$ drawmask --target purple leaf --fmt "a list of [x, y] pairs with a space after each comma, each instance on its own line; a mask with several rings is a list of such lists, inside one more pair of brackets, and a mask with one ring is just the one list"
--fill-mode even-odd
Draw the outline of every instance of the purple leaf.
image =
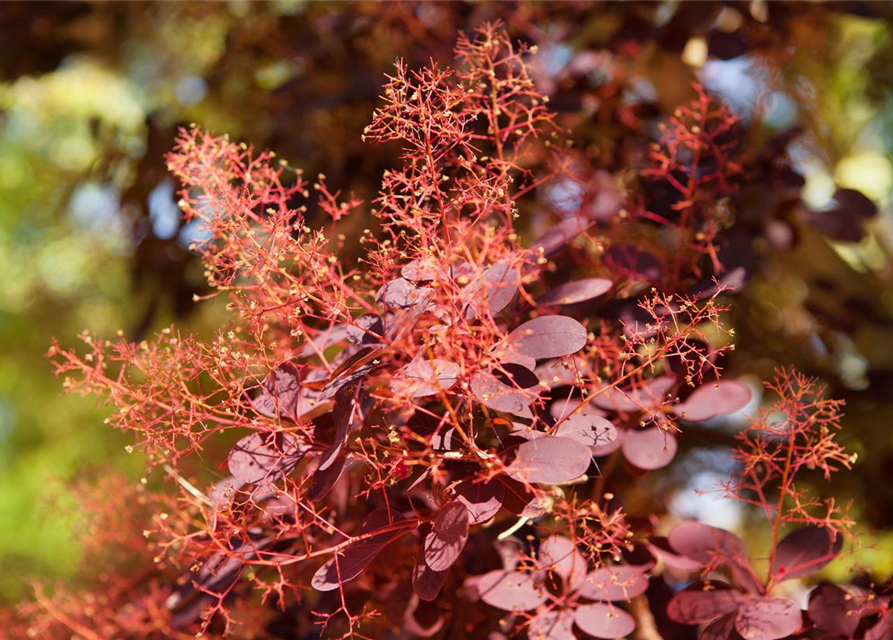
[[630, 600], [644, 593], [648, 587], [648, 580], [640, 568], [626, 565], [614, 565], [596, 570], [588, 575], [584, 585], [578, 589], [578, 593], [587, 598], [595, 600], [612, 601]]
[[432, 601], [436, 599], [446, 580], [448, 575], [448, 570], [436, 571], [429, 566], [425, 559], [425, 550], [424, 545], [420, 545], [412, 575], [412, 584], [415, 592], [421, 600], [428, 601]]
[[567, 437], [590, 447], [603, 447], [609, 445], [617, 440], [617, 430], [610, 421], [600, 416], [585, 413], [581, 411], [565, 419], [554, 432], [554, 436]]
[[482, 404], [497, 411], [516, 414], [523, 414], [529, 411], [529, 407], [538, 397], [538, 389], [534, 388], [528, 389], [518, 388], [505, 384], [492, 372], [479, 371], [471, 377], [470, 386], [472, 393]]
[[[363, 539], [350, 545], [337, 556], [326, 562], [314, 575], [310, 584], [318, 591], [331, 591], [359, 575], [387, 545], [410, 531], [408, 526], [382, 532]], [[388, 528], [404, 519], [400, 514], [390, 513], [384, 509], [378, 509], [370, 514], [362, 524], [357, 535], [369, 533]]]
[[584, 216], [574, 216], [574, 217], [563, 220], [554, 225], [531, 245], [529, 251], [531, 258], [535, 260], [543, 256], [548, 257], [564, 248], [584, 231], [596, 222]]
[[675, 456], [678, 446], [675, 438], [658, 427], [652, 427], [644, 429], [633, 429], [625, 431], [622, 446], [624, 457], [634, 466], [644, 470], [653, 470], [662, 468], [669, 464]]
[[660, 560], [670, 568], [686, 572], [694, 572], [699, 570], [702, 564], [684, 555], [678, 554], [670, 550], [668, 542], [666, 538], [652, 538], [647, 545], [648, 551], [656, 558]]
[[415, 259], [402, 267], [401, 274], [405, 279], [416, 282], [436, 280], [439, 271], [433, 259], [429, 258]]
[[685, 522], [673, 528], [668, 537], [669, 543], [673, 550], [698, 562], [705, 566], [713, 564], [717, 565], [726, 564], [748, 566], [749, 562], [743, 541], [732, 532], [696, 522]]
[[251, 402], [254, 409], [263, 416], [272, 417], [282, 416], [296, 423], [301, 414], [301, 386], [303, 367], [298, 366], [291, 362], [284, 362], [268, 374], [260, 385], [261, 391]]
[[501, 263], [497, 263], [485, 269], [481, 276], [463, 289], [460, 296], [467, 304], [465, 314], [467, 318], [486, 315], [488, 311], [491, 315], [496, 315], [512, 302], [516, 295], [521, 281], [521, 275], [517, 268]]
[[736, 611], [747, 598], [738, 592], [727, 588], [706, 588], [702, 583], [688, 588], [676, 594], [667, 606], [667, 615], [672, 620], [684, 624], [698, 624], [710, 621], [720, 616]]
[[856, 612], [859, 608], [858, 604], [848, 592], [835, 585], [829, 584], [822, 584], [811, 592], [807, 609], [811, 620], [816, 628], [829, 634], [843, 636], [849, 638], [855, 634], [860, 622], [860, 617]]
[[802, 627], [802, 616], [800, 608], [792, 601], [780, 598], [751, 598], [739, 607], [735, 625], [737, 632], [746, 640], [777, 640], [790, 636]]
[[752, 398], [752, 394], [749, 388], [737, 382], [724, 380], [714, 384], [705, 384], [696, 390], [681, 404], [672, 408], [673, 412], [689, 422], [703, 422], [720, 415], [725, 415], [737, 412], [746, 406]]
[[596, 298], [602, 296], [613, 287], [612, 281], [602, 278], [588, 278], [565, 283], [546, 292], [537, 298], [537, 303], [541, 305], [570, 305]]
[[383, 318], [376, 314], [365, 314], [354, 319], [352, 324], [348, 326], [347, 331], [348, 340], [354, 344], [367, 346], [372, 345], [380, 345], [385, 334]]
[[566, 585], [566, 593], [573, 591], [582, 585], [586, 579], [588, 564], [572, 540], [561, 535], [552, 535], [541, 543], [537, 556], [539, 566], [544, 569], [552, 571], [560, 576]]
[[335, 436], [333, 442], [320, 458], [318, 470], [323, 472], [330, 467], [341, 452], [342, 448], [347, 441], [350, 429], [357, 413], [359, 402], [358, 398], [359, 384], [355, 383], [341, 388], [335, 395], [335, 403], [333, 411], [333, 419], [335, 426]]
[[630, 389], [621, 390], [615, 387], [607, 388], [604, 392], [596, 388], [595, 393], [601, 393], [591, 401], [598, 407], [622, 413], [630, 413], [657, 408], [663, 405], [667, 400], [667, 395], [676, 382], [676, 377], [672, 375], [665, 375], [657, 378], [649, 379], [645, 383]]
[[588, 448], [569, 438], [557, 437], [542, 437], [522, 443], [518, 448], [516, 459], [507, 467], [506, 474], [520, 482], [553, 484], [570, 481], [578, 478], [586, 472], [591, 460], [591, 454]]
[[460, 483], [455, 487], [456, 499], [464, 505], [468, 511], [470, 524], [477, 524], [489, 521], [498, 513], [502, 506], [505, 494], [504, 484], [494, 479], [487, 482], [474, 482], [470, 480], [466, 480]]
[[376, 296], [376, 301], [387, 309], [408, 309], [426, 305], [430, 301], [433, 291], [430, 287], [417, 287], [404, 278], [398, 278], [386, 284], [380, 289]]
[[274, 433], [256, 432], [239, 440], [230, 452], [228, 458], [229, 471], [235, 479], [243, 483], [255, 483], [260, 482], [272, 475], [288, 475], [297, 465], [308, 449], [304, 444], [292, 435], [280, 432]]
[[544, 589], [538, 587], [531, 576], [527, 574], [511, 571], [496, 570], [480, 576], [476, 583], [478, 591], [482, 600], [490, 605], [506, 611], [527, 611], [535, 608], [546, 601], [547, 593]]
[[577, 607], [575, 614], [575, 622], [583, 631], [595, 637], [610, 640], [626, 637], [635, 629], [635, 621], [628, 613], [616, 606], [602, 603], [596, 603]]
[[466, 544], [469, 532], [469, 514], [465, 506], [460, 501], [456, 500], [445, 504], [438, 513], [431, 532], [426, 536], [424, 545], [426, 562], [430, 568], [436, 571], [445, 571], [452, 565], [459, 556]]
[[893, 616], [888, 612], [886, 616], [881, 617], [879, 621], [865, 632], [864, 640], [891, 640], [893, 637]]
[[585, 328], [574, 319], [564, 316], [553, 315], [537, 317], [523, 324], [509, 334], [508, 339], [513, 349], [522, 355], [538, 359], [545, 358], [556, 358], [572, 354], [583, 348], [587, 341], [587, 333]]
[[313, 474], [310, 488], [307, 494], [308, 501], [315, 502], [323, 498], [335, 485], [340, 478], [344, 470], [347, 459], [346, 452], [342, 450], [340, 454], [334, 458], [333, 462], [325, 469], [317, 469]]
[[735, 628], [736, 612], [732, 612], [721, 617], [708, 624], [702, 632], [698, 640], [739, 640], [740, 638]]
[[841, 535], [836, 536], [826, 528], [813, 525], [809, 525], [792, 532], [783, 539], [778, 545], [772, 567], [772, 573], [776, 581], [780, 581], [803, 577], [813, 574], [831, 562], [840, 552], [843, 540]]
[[574, 615], [572, 611], [561, 609], [541, 612], [532, 619], [528, 627], [528, 639], [533, 640], [576, 640], [576, 636], [573, 631]]
[[460, 368], [457, 364], [441, 359], [434, 359], [429, 361], [425, 360], [414, 361], [403, 368], [403, 377], [396, 380], [400, 386], [406, 385], [413, 397], [422, 397], [438, 395], [440, 391], [445, 391], [455, 385], [460, 374]]

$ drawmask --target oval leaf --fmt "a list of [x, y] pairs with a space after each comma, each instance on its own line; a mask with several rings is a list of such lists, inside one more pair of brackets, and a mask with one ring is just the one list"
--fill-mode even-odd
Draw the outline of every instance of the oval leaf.
[[554, 611], [544, 611], [532, 619], [528, 627], [528, 639], [533, 640], [576, 640], [576, 636], [573, 631], [574, 617], [573, 612], [565, 609]]
[[746, 597], [736, 591], [724, 588], [708, 588], [700, 584], [688, 588], [676, 594], [667, 606], [667, 615], [671, 620], [684, 624], [698, 624], [710, 621], [720, 616], [736, 611], [742, 603]]
[[264, 433], [256, 432], [239, 440], [230, 452], [227, 461], [229, 470], [233, 477], [242, 483], [258, 483], [273, 475], [288, 475], [297, 465], [308, 449], [298, 439], [288, 433]]
[[538, 398], [538, 388], [525, 389], [513, 387], [503, 383], [493, 372], [480, 371], [471, 376], [470, 387], [473, 394], [482, 404], [497, 411], [523, 415], [529, 412], [529, 406]]
[[739, 411], [749, 403], [752, 397], [751, 390], [744, 385], [734, 381], [724, 381], [714, 384], [706, 384], [697, 389], [682, 403], [673, 408], [673, 412], [688, 422], [701, 422], [709, 420], [717, 416], [730, 414]]
[[465, 314], [467, 318], [486, 315], [488, 311], [492, 316], [497, 314], [510, 304], [516, 295], [521, 282], [521, 274], [517, 268], [501, 263], [497, 263], [485, 269], [481, 276], [462, 290], [461, 297], [467, 304]]
[[790, 636], [802, 626], [802, 616], [800, 608], [792, 601], [780, 598], [751, 598], [739, 607], [735, 625], [736, 630], [746, 640], [777, 640]]
[[577, 479], [587, 471], [591, 460], [591, 454], [588, 448], [569, 438], [557, 437], [542, 437], [522, 443], [518, 448], [516, 458], [509, 466], [506, 471], [509, 476], [520, 481], [530, 483], [545, 483], [554, 484]]
[[420, 545], [417, 556], [412, 575], [412, 584], [415, 592], [421, 600], [428, 601], [432, 601], [436, 599], [446, 580], [448, 575], [448, 570], [436, 571], [429, 566], [425, 559], [425, 549], [424, 545]]
[[587, 331], [578, 321], [568, 317], [554, 315], [535, 318], [523, 324], [509, 334], [508, 339], [512, 348], [521, 355], [539, 359], [544, 358], [556, 358], [572, 354], [583, 348], [587, 341]]
[[635, 621], [628, 613], [616, 606], [602, 603], [595, 603], [578, 607], [575, 612], [575, 622], [582, 630], [591, 635], [601, 639], [611, 640], [628, 636], [635, 628]]
[[537, 303], [543, 305], [570, 305], [596, 298], [602, 296], [613, 287], [612, 281], [602, 278], [588, 278], [565, 283], [548, 291], [537, 298]]
[[469, 513], [463, 504], [456, 500], [447, 503], [440, 509], [434, 523], [432, 530], [425, 539], [425, 560], [429, 567], [436, 571], [444, 571], [450, 567], [460, 555], [467, 541], [469, 530]]
[[562, 421], [554, 432], [554, 436], [567, 437], [590, 447], [603, 447], [617, 441], [617, 431], [613, 424], [605, 418], [597, 415], [579, 412]]
[[575, 590], [585, 582], [588, 569], [587, 562], [574, 543], [569, 538], [558, 535], [552, 535], [541, 543], [538, 553], [538, 563], [541, 568], [556, 573], [565, 583], [567, 592]]
[[475, 482], [468, 480], [462, 482], [455, 487], [456, 499], [464, 505], [468, 511], [470, 524], [479, 524], [489, 521], [498, 513], [502, 506], [505, 494], [504, 484], [495, 479], [485, 482]]
[[815, 573], [831, 562], [839, 553], [842, 547], [843, 540], [841, 535], [836, 536], [826, 528], [813, 525], [808, 525], [789, 534], [778, 544], [772, 568], [772, 572], [776, 581], [780, 581], [803, 577]]
[[726, 530], [695, 522], [685, 522], [675, 527], [670, 533], [668, 537], [669, 544], [674, 551], [698, 562], [702, 565], [736, 564], [746, 566], [749, 562], [743, 541], [733, 533]]
[[412, 362], [403, 368], [401, 377], [395, 380], [399, 387], [405, 387], [413, 397], [423, 397], [437, 395], [442, 391], [446, 391], [457, 383], [460, 373], [460, 368], [457, 364], [441, 359], [435, 359], [428, 361], [424, 360]]
[[848, 638], [853, 636], [860, 623], [860, 616], [855, 612], [859, 609], [859, 605], [853, 597], [846, 591], [835, 585], [827, 584], [822, 584], [811, 592], [808, 607], [809, 616], [816, 628], [829, 634], [842, 636]]
[[624, 565], [615, 565], [596, 570], [588, 575], [584, 585], [577, 591], [581, 595], [592, 600], [615, 601], [630, 600], [646, 592], [648, 585], [648, 580], [640, 568]]
[[[361, 573], [387, 545], [409, 532], [409, 528], [405, 527], [397, 529], [385, 531], [361, 540], [349, 546], [337, 557], [333, 558], [320, 567], [311, 579], [311, 584], [317, 591], [330, 591], [351, 580]], [[398, 514], [391, 514], [390, 519], [387, 509], [378, 509], [370, 514], [359, 529], [358, 535], [372, 532], [389, 527], [393, 524], [399, 523], [404, 518]]]
[[624, 457], [634, 466], [644, 470], [653, 470], [665, 467], [673, 460], [678, 446], [675, 438], [658, 427], [649, 427], [651, 428], [627, 430], [624, 434], [622, 445]]
[[600, 393], [592, 401], [595, 405], [603, 409], [624, 413], [633, 413], [641, 411], [648, 411], [660, 407], [668, 401], [668, 394], [676, 382], [676, 377], [672, 375], [666, 375], [651, 379], [633, 388], [623, 389], [611, 387], [603, 391], [596, 389], [594, 393]]
[[532, 577], [527, 574], [511, 571], [496, 570], [481, 576], [476, 583], [478, 591], [482, 600], [490, 605], [506, 611], [527, 611], [535, 608], [545, 602], [548, 595], [544, 589], [537, 587]]

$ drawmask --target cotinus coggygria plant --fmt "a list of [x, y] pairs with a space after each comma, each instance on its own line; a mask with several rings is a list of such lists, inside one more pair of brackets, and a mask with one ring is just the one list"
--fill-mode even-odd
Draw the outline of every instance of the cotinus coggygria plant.
[[[86, 351], [53, 345], [50, 354], [68, 391], [99, 394], [110, 402], [110, 425], [134, 433], [154, 472], [130, 497], [148, 512], [126, 544], [133, 560], [108, 574], [101, 607], [63, 590], [40, 598], [31, 629], [47, 637], [61, 628], [84, 637], [239, 637], [638, 638], [702, 637], [771, 640], [789, 637], [890, 637], [886, 599], [828, 584], [814, 590], [806, 614], [784, 586], [820, 569], [837, 555], [852, 525], [843, 506], [812, 495], [798, 474], [849, 467], [852, 460], [835, 441], [840, 404], [823, 398], [815, 381], [785, 369], [769, 387], [777, 405], [761, 410], [749, 385], [721, 376], [736, 338], [723, 321], [732, 292], [745, 278], [729, 256], [731, 220], [726, 201], [746, 182], [753, 160], [740, 150], [737, 117], [702, 90], [661, 127], [635, 176], [620, 179], [586, 165], [528, 71], [534, 53], [491, 24], [457, 43], [455, 67], [410, 69], [398, 62], [363, 138], [401, 151], [399, 164], [386, 171], [372, 203], [330, 189], [324, 176], [309, 180], [284, 160], [194, 127], [183, 130], [167, 164], [180, 186], [180, 208], [207, 233], [191, 247], [202, 259], [211, 297], [226, 297], [232, 321], [209, 343], [171, 328], [140, 344], [83, 335]], [[730, 532], [696, 523], [678, 524], [642, 500], [651, 478], [680, 462], [689, 429], [746, 414], [752, 421], [738, 439], [727, 492], [769, 519], [772, 543], [751, 562], [742, 541]], [[671, 206], [655, 213], [643, 193], [657, 181], [677, 194]], [[587, 188], [572, 208], [555, 204], [562, 190], [585, 177]], [[363, 211], [371, 211], [375, 223], [364, 229]]]

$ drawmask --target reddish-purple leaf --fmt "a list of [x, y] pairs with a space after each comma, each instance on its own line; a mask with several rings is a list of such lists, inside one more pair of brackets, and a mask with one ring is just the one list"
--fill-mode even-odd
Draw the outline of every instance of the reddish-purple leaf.
[[521, 275], [518, 269], [503, 263], [497, 263], [485, 269], [481, 276], [465, 287], [461, 293], [461, 297], [467, 304], [465, 313], [467, 318], [486, 315], [488, 311], [493, 315], [497, 314], [510, 304], [516, 295], [521, 282]]
[[864, 636], [864, 640], [889, 640], [893, 639], [893, 615], [888, 614], [880, 618], [880, 620], [866, 631]]
[[634, 466], [644, 470], [653, 470], [662, 468], [669, 464], [675, 456], [678, 446], [675, 438], [658, 427], [652, 427], [644, 429], [633, 429], [625, 431], [622, 446], [624, 457]]
[[747, 598], [747, 597], [732, 589], [711, 587], [707, 589], [702, 583], [688, 588], [676, 594], [667, 606], [667, 615], [674, 621], [685, 624], [698, 624], [710, 621], [720, 616], [736, 611]]
[[538, 563], [541, 568], [551, 571], [559, 575], [566, 585], [566, 592], [574, 591], [585, 582], [588, 569], [588, 563], [571, 539], [558, 535], [552, 535], [541, 543], [537, 556]]
[[671, 548], [678, 553], [688, 557], [704, 565], [717, 564], [724, 564], [748, 566], [749, 562], [743, 541], [732, 532], [696, 522], [684, 522], [673, 529], [670, 533], [668, 538]]
[[853, 636], [860, 622], [860, 616], [855, 612], [860, 606], [849, 593], [836, 585], [828, 584], [822, 584], [811, 592], [807, 610], [810, 618], [816, 628], [827, 633], [848, 638]]
[[261, 392], [250, 401], [254, 409], [262, 415], [269, 417], [281, 416], [295, 422], [307, 407], [302, 402], [302, 374], [304, 367], [300, 367], [291, 362], [284, 362], [269, 373], [260, 385]]
[[641, 568], [625, 565], [613, 565], [596, 570], [588, 575], [583, 586], [578, 589], [578, 593], [587, 598], [595, 600], [612, 601], [630, 600], [644, 593], [648, 587], [648, 580]]
[[[325, 563], [314, 575], [310, 583], [317, 591], [329, 591], [337, 589], [339, 585], [351, 580], [361, 573], [387, 545], [410, 531], [408, 526], [382, 532], [363, 539], [349, 546], [340, 554]], [[362, 524], [357, 535], [370, 533], [391, 527], [405, 519], [397, 513], [389, 513], [384, 509], [378, 509], [370, 514]]]
[[429, 566], [425, 559], [425, 550], [424, 545], [420, 545], [412, 575], [412, 584], [415, 592], [421, 600], [428, 601], [432, 601], [436, 599], [446, 580], [448, 575], [448, 570], [436, 571]]
[[740, 638], [735, 628], [736, 612], [731, 612], [715, 620], [706, 626], [697, 640], [739, 640]]
[[403, 376], [394, 380], [400, 389], [405, 386], [413, 397], [424, 397], [434, 395], [438, 395], [440, 391], [446, 391], [457, 383], [460, 372], [460, 365], [441, 359], [417, 360], [404, 367], [402, 371]]
[[802, 616], [800, 608], [792, 601], [780, 598], [750, 598], [739, 607], [735, 624], [736, 629], [744, 640], [778, 640], [789, 636], [802, 627]]
[[584, 231], [596, 222], [585, 216], [578, 215], [561, 221], [554, 225], [532, 244], [529, 250], [531, 258], [535, 260], [543, 256], [548, 257], [564, 248]]
[[613, 424], [607, 419], [597, 415], [584, 413], [581, 411], [565, 419], [554, 432], [554, 436], [567, 437], [590, 447], [603, 447], [609, 445], [617, 440], [617, 431]]
[[320, 457], [318, 471], [324, 471], [332, 465], [341, 452], [342, 447], [346, 444], [350, 429], [356, 416], [359, 404], [358, 393], [360, 384], [354, 383], [342, 387], [335, 395], [335, 403], [333, 411], [333, 419], [335, 426], [335, 434], [334, 441]]
[[673, 412], [689, 422], [703, 422], [720, 415], [725, 415], [737, 412], [746, 406], [752, 398], [752, 394], [749, 388], [737, 382], [724, 380], [714, 384], [705, 384], [696, 390], [681, 404], [673, 407]]
[[401, 274], [405, 279], [417, 282], [428, 281], [436, 279], [439, 272], [434, 260], [429, 258], [415, 259], [402, 267]]
[[514, 387], [504, 383], [493, 372], [480, 371], [471, 376], [470, 387], [473, 394], [482, 404], [497, 411], [516, 414], [524, 414], [529, 413], [529, 407], [538, 397], [538, 388], [527, 389]]
[[513, 349], [522, 355], [538, 359], [547, 358], [557, 358], [575, 353], [585, 346], [587, 339], [586, 329], [574, 319], [564, 316], [553, 315], [538, 317], [526, 322], [510, 333], [508, 337], [509, 343]]
[[577, 479], [587, 471], [591, 460], [591, 454], [588, 448], [569, 438], [557, 437], [544, 437], [525, 442], [518, 447], [517, 456], [505, 472], [511, 477], [522, 482], [555, 484]]
[[577, 607], [575, 614], [575, 622], [583, 631], [597, 638], [612, 640], [625, 637], [635, 630], [635, 621], [627, 612], [614, 605], [602, 603], [595, 603]]
[[532, 619], [528, 627], [528, 639], [533, 640], [576, 640], [576, 636], [573, 631], [574, 612], [564, 609], [541, 612]]
[[670, 568], [686, 572], [694, 572], [699, 570], [703, 566], [699, 562], [684, 555], [678, 554], [670, 550], [667, 538], [658, 537], [652, 539], [647, 545], [648, 551], [656, 558], [660, 560]]
[[426, 562], [430, 568], [436, 571], [445, 571], [454, 563], [461, 553], [467, 541], [469, 530], [469, 514], [465, 506], [460, 501], [456, 500], [445, 504], [438, 513], [431, 531], [426, 537], [424, 545]]
[[778, 545], [772, 567], [772, 572], [776, 581], [780, 581], [803, 577], [817, 572], [833, 560], [840, 552], [843, 541], [842, 536], [834, 534], [826, 528], [813, 525], [809, 525], [792, 532], [783, 539]]
[[535, 608], [545, 602], [547, 598], [547, 593], [544, 589], [537, 586], [531, 576], [527, 574], [511, 571], [496, 570], [480, 576], [476, 583], [477, 588], [481, 598], [485, 603], [506, 611], [527, 611]]
[[597, 388], [594, 392], [599, 394], [592, 401], [595, 405], [603, 409], [625, 413], [634, 413], [640, 411], [646, 411], [660, 407], [667, 401], [667, 395], [676, 382], [676, 377], [672, 375], [666, 375], [648, 380], [643, 384], [630, 389], [621, 389], [614, 387], [607, 388], [604, 392]]
[[596, 298], [602, 296], [613, 287], [612, 281], [602, 278], [588, 278], [575, 281], [571, 281], [549, 290], [537, 298], [537, 303], [541, 305], [570, 305]]
[[292, 435], [280, 432], [274, 433], [264, 433], [256, 432], [239, 440], [230, 452], [228, 458], [228, 467], [232, 476], [242, 483], [257, 483], [273, 475], [288, 475], [297, 465], [308, 449], [304, 444]]
[[308, 501], [315, 502], [323, 498], [335, 485], [340, 478], [345, 468], [347, 460], [346, 452], [342, 450], [340, 454], [336, 456], [331, 464], [325, 469], [317, 469], [313, 474], [310, 488], [307, 494]]
[[502, 506], [505, 494], [504, 485], [495, 478], [487, 482], [477, 482], [466, 480], [460, 483], [455, 487], [456, 499], [462, 503], [468, 511], [470, 524], [477, 524], [489, 521], [498, 513]]
[[376, 295], [376, 301], [388, 309], [408, 309], [426, 305], [432, 297], [432, 289], [428, 287], [418, 287], [404, 278], [396, 278], [382, 287]]

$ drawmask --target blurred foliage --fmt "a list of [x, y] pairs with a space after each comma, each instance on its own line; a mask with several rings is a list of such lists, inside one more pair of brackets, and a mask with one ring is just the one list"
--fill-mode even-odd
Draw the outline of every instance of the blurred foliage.
[[[119, 329], [136, 341], [173, 321], [207, 337], [219, 326], [219, 305], [194, 306], [193, 296], [202, 291], [202, 272], [185, 247], [198, 231], [181, 223], [163, 161], [178, 126], [191, 122], [276, 151], [312, 175], [325, 170], [329, 185], [370, 201], [382, 170], [393, 162], [393, 149], [363, 145], [359, 135], [368, 122], [385, 74], [399, 55], [411, 66], [449, 60], [456, 31], [501, 18], [514, 35], [539, 45], [540, 80], [589, 161], [619, 174], [635, 164], [636, 150], [624, 146], [624, 124], [604, 118], [616, 101], [635, 100], [643, 117], [668, 113], [690, 97], [693, 79], [724, 97], [749, 123], [754, 146], [798, 124], [804, 131], [794, 144], [808, 204], [820, 211], [838, 186], [860, 189], [882, 209], [858, 236], [830, 242], [793, 211], [782, 227], [760, 218], [775, 194], [754, 189], [751, 212], [740, 211], [742, 225], [768, 225], [756, 247], [754, 278], [732, 305], [739, 345], [730, 369], [766, 375], [781, 361], [825, 377], [848, 402], [847, 443], [861, 454], [859, 472], [840, 478], [843, 493], [855, 496], [866, 526], [893, 529], [893, 487], [886, 480], [893, 447], [893, 285], [890, 195], [893, 178], [893, 48], [890, 3], [705, 2], [701, 3], [497, 3], [353, 4], [284, 1], [264, 3], [0, 3], [0, 246], [0, 565], [0, 598], [16, 599], [27, 589], [23, 577], [71, 577], [78, 563], [72, 479], [103, 473], [110, 464], [137, 480], [142, 461], [123, 452], [128, 439], [103, 426], [104, 408], [73, 397], [63, 398], [42, 355], [54, 334], [65, 343], [86, 327], [109, 336]], [[891, 554], [869, 549], [857, 557], [882, 574], [893, 571]], [[623, 93], [606, 80], [607, 69], [622, 81]]]

